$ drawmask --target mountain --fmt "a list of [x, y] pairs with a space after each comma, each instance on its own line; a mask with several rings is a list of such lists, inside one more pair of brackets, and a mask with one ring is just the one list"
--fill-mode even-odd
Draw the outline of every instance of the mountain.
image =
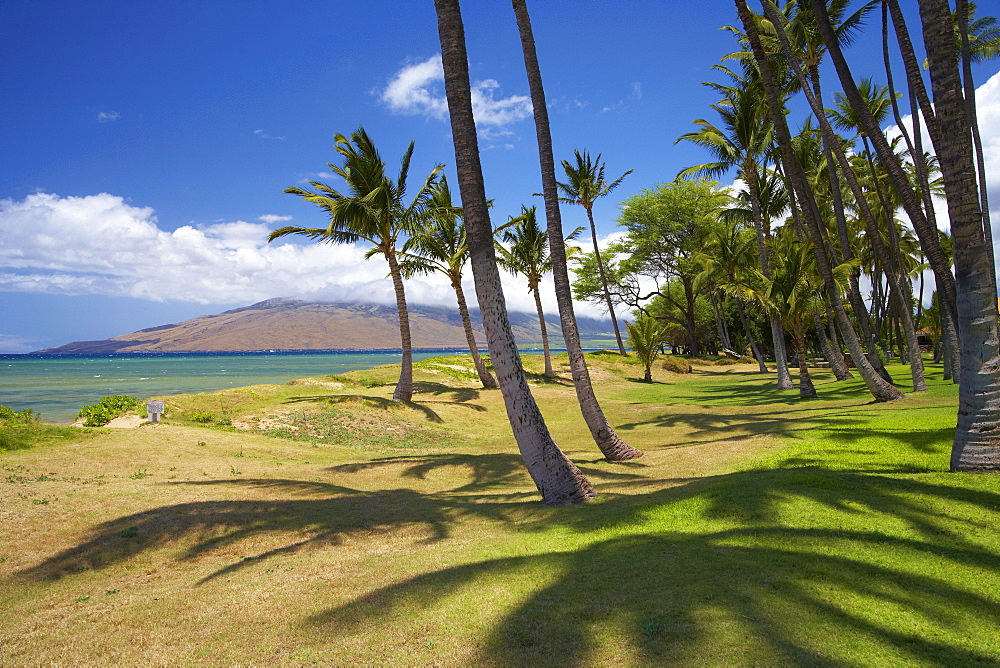
[[[359, 350], [398, 349], [400, 345], [396, 307], [383, 305], [307, 302], [298, 300], [270, 299], [253, 305], [172, 324], [158, 326], [100, 341], [81, 341], [37, 351], [48, 354], [105, 354], [123, 352], [208, 352], [276, 350]], [[413, 305], [409, 309], [412, 341], [415, 349], [463, 348], [467, 346], [458, 309]], [[542, 345], [535, 314], [511, 312], [510, 318], [516, 341], [523, 346]], [[608, 339], [613, 339], [610, 321], [582, 318], [578, 322], [584, 343], [591, 347], [608, 345]], [[548, 315], [546, 321], [552, 347], [562, 346], [558, 319]], [[482, 345], [486, 342], [477, 311], [472, 314], [477, 341]]]

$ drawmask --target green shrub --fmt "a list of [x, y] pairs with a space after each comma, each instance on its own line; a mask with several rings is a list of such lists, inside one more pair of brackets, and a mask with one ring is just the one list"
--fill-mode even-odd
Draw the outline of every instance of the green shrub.
[[12, 408], [5, 405], [0, 404], [0, 423], [11, 425], [15, 424], [28, 425], [40, 421], [40, 414], [35, 413], [32, 409], [24, 409], [21, 411], [16, 411]]
[[208, 412], [195, 412], [188, 415], [189, 419], [195, 422], [205, 424], [215, 421], [215, 414]]
[[675, 373], [684, 374], [692, 372], [692, 367], [689, 361], [680, 357], [672, 357], [665, 358], [661, 366], [662, 369]]
[[723, 357], [715, 361], [715, 366], [726, 366], [740, 364], [748, 362], [744, 359], [727, 358]]
[[102, 398], [99, 403], [83, 406], [78, 417], [84, 419], [84, 427], [97, 427], [105, 425], [112, 420], [133, 410], [140, 402], [137, 398], [123, 395], [115, 395]]

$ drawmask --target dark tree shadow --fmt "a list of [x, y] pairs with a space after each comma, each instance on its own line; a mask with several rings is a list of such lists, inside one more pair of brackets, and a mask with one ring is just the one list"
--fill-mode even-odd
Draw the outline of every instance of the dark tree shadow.
[[[425, 609], [462, 592], [480, 592], [481, 597], [505, 582], [531, 580], [533, 573], [552, 574], [496, 626], [483, 631], [489, 635], [476, 662], [492, 665], [583, 665], [593, 662], [598, 636], [610, 627], [617, 628], [643, 663], [711, 664], [726, 656], [747, 656], [766, 664], [842, 665], [832, 647], [817, 647], [811, 628], [833, 629], [833, 637], [861, 639], [892, 650], [890, 661], [937, 665], [995, 663], [1000, 655], [940, 641], [932, 634], [914, 634], [907, 623], [897, 624], [899, 609], [929, 628], [939, 625], [962, 628], [972, 619], [1000, 629], [1000, 603], [995, 597], [951, 584], [914, 566], [898, 567], [903, 557], [1000, 578], [1000, 555], [963, 536], [963, 523], [970, 532], [997, 531], [993, 520], [1000, 509], [1000, 494], [896, 478], [817, 470], [802, 471], [749, 471], [648, 495], [637, 504], [632, 496], [611, 502], [636, 505], [621, 522], [627, 524], [656, 509], [698, 498], [706, 501], [705, 518], [732, 520], [738, 527], [706, 533], [665, 532], [643, 533], [596, 542], [577, 550], [487, 560], [423, 574], [308, 618], [320, 633], [366, 626], [413, 609]], [[910, 536], [824, 527], [782, 526], [781, 507], [796, 495], [845, 513], [869, 512], [896, 519], [912, 529]], [[936, 499], [959, 500], [973, 509], [963, 521], [935, 513]], [[568, 523], [579, 531], [602, 528], [598, 513], [576, 515]], [[866, 601], [870, 607], [844, 605], [850, 601]], [[978, 647], [992, 647], [986, 638]]]
[[[330, 394], [326, 395], [295, 396], [282, 402], [286, 404], [309, 403], [325, 403], [333, 405], [356, 403], [361, 403], [368, 407], [384, 410], [397, 409], [402, 405], [422, 413], [427, 421], [438, 423], [444, 422], [440, 415], [426, 404], [431, 402], [418, 403], [414, 402], [395, 402], [389, 398], [373, 395], [347, 394]], [[450, 405], [457, 405], [450, 402], [435, 402], [439, 403], [446, 403]], [[476, 409], [486, 410], [480, 406]], [[463, 404], [471, 407], [471, 404]]]

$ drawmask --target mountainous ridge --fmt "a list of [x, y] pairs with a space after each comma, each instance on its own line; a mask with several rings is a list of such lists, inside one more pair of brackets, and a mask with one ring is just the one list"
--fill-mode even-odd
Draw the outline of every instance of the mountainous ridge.
[[[393, 305], [312, 302], [277, 298], [215, 314], [201, 316], [182, 322], [155, 326], [103, 340], [74, 342], [37, 351], [41, 354], [99, 354], [153, 352], [227, 352], [309, 350], [376, 350], [400, 348], [397, 312]], [[458, 310], [442, 307], [409, 305], [409, 311], [413, 349], [465, 348], [467, 344]], [[516, 341], [523, 346], [541, 345], [540, 332], [535, 314], [511, 312], [509, 316]], [[610, 321], [582, 318], [578, 322], [583, 338], [601, 341], [612, 338]], [[546, 316], [551, 345], [558, 347], [563, 344], [558, 319]], [[485, 346], [485, 337], [477, 311], [472, 315], [474, 332], [479, 346]]]

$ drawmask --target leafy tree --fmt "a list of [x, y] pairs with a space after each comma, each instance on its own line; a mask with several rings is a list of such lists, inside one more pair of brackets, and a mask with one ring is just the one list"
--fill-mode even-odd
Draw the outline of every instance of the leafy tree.
[[453, 205], [451, 193], [446, 178], [442, 176], [434, 190], [429, 210], [429, 220], [411, 231], [411, 235], [403, 245], [402, 273], [407, 278], [423, 273], [440, 272], [448, 278], [457, 298], [458, 306], [471, 356], [479, 378], [485, 389], [496, 389], [499, 385], [486, 368], [479, 354], [462, 285], [462, 271], [468, 259], [468, 246], [465, 228], [460, 221], [462, 214], [461, 208]]
[[744, 0], [736, 0], [737, 12], [746, 32], [762, 82], [778, 146], [781, 150], [784, 169], [802, 210], [803, 218], [816, 251], [818, 271], [826, 287], [833, 311], [847, 346], [856, 360], [858, 370], [875, 399], [879, 401], [888, 401], [903, 398], [901, 392], [879, 376], [871, 365], [865, 360], [862, 345], [844, 309], [837, 287], [822, 231], [823, 221], [805, 172], [794, 152], [792, 138], [782, 111], [781, 101], [783, 93], [760, 39], [755, 22]]
[[[696, 279], [701, 270], [695, 256], [704, 246], [708, 234], [721, 210], [729, 201], [729, 196], [716, 189], [717, 183], [704, 179], [680, 179], [671, 183], [658, 185], [630, 197], [622, 203], [619, 223], [627, 230], [620, 246], [625, 255], [620, 266], [626, 273], [652, 281], [656, 286], [646, 294], [636, 296], [640, 302], [658, 295], [681, 314], [679, 324], [687, 330], [689, 354], [701, 354], [697, 334], [695, 303], [698, 295]], [[668, 290], [669, 286], [676, 283], [680, 288], [679, 292]]]
[[393, 395], [393, 401], [408, 402], [412, 397], [412, 348], [407, 308], [397, 248], [400, 237], [410, 232], [424, 219], [432, 197], [434, 184], [442, 165], [435, 167], [409, 202], [405, 201], [408, 172], [414, 145], [412, 141], [404, 153], [397, 178], [393, 181], [386, 175], [385, 164], [364, 128], [360, 127], [348, 138], [341, 134], [335, 135], [335, 149], [343, 158], [343, 165], [327, 165], [346, 182], [347, 190], [343, 193], [321, 182], [310, 182], [313, 190], [305, 190], [295, 187], [286, 188], [284, 192], [296, 195], [318, 206], [331, 217], [327, 228], [283, 227], [273, 231], [268, 238], [269, 242], [287, 235], [295, 234], [330, 243], [350, 243], [367, 242], [373, 246], [366, 255], [366, 259], [381, 254], [388, 263], [396, 297], [402, 350], [401, 374]]
[[597, 495], [593, 487], [582, 473], [555, 444], [528, 386], [517, 347], [509, 323], [493, 243], [493, 233], [479, 155], [478, 140], [473, 112], [464, 29], [458, 0], [435, 0], [435, 4], [449, 114], [456, 157], [456, 165], [475, 283], [491, 358], [505, 403], [509, 422], [528, 471], [546, 504], [555, 505], [584, 501]]

